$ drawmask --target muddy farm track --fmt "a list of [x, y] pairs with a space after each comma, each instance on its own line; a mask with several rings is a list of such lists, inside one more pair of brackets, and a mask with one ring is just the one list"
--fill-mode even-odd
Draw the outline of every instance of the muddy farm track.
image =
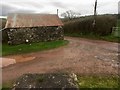
[[[65, 39], [69, 41], [69, 44], [65, 46], [55, 49], [47, 51], [38, 52], [26, 54], [17, 55], [7, 56], [7, 57], [16, 59], [17, 63], [3, 68], [2, 74], [3, 76], [3, 82], [10, 81], [8, 80], [13, 80], [17, 78], [23, 74], [30, 73], [50, 73], [63, 72], [67, 72], [81, 74], [106, 74], [117, 74], [118, 72], [118, 64], [119, 66], [118, 57], [118, 45], [119, 44], [110, 42], [94, 40], [84, 39], [80, 38], [66, 37]], [[27, 60], [26, 58], [33, 59], [25, 62], [21, 62]]]

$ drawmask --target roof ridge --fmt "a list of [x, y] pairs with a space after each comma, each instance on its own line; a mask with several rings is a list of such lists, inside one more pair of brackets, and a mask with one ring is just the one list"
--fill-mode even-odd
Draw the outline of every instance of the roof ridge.
[[27, 16], [27, 14], [32, 15], [58, 15], [56, 14], [43, 13], [8, 13], [8, 15], [9, 15], [13, 14], [11, 15], [18, 14], [24, 14], [22, 15], [26, 14]]

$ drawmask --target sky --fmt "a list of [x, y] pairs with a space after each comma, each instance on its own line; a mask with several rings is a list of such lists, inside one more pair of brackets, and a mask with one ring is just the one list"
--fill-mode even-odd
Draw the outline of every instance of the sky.
[[[57, 9], [59, 9], [59, 15], [60, 17], [62, 13], [66, 11], [71, 10], [75, 12], [80, 13], [82, 15], [93, 15], [94, 8], [94, 4], [95, 0], [0, 0], [0, 16], [7, 16], [9, 12], [10, 13], [42, 13], [55, 14], [57, 13]], [[98, 4], [97, 11], [98, 14], [117, 14], [118, 12], [118, 3], [120, 0], [98, 0]]]
[[120, 0], [118, 3], [118, 12], [120, 15]]

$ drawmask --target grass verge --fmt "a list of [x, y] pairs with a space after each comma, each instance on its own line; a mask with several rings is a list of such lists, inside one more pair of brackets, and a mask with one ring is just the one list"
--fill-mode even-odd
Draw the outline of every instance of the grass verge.
[[96, 40], [103, 40], [111, 42], [115, 42], [120, 43], [120, 37], [116, 37], [112, 35], [102, 36], [90, 34], [88, 35], [82, 35], [74, 33], [72, 34], [64, 34], [67, 36], [75, 37], [86, 38]]
[[13, 46], [5, 44], [2, 45], [2, 56], [11, 55], [15, 54], [28, 53], [32, 52], [39, 51], [47, 50], [55, 48], [66, 45], [67, 43], [68, 45], [68, 41], [66, 40], [62, 40], [58, 41], [46, 42], [35, 43], [29, 44], [25, 44], [17, 45]]
[[97, 88], [105, 88], [103, 89], [107, 88], [105, 89], [109, 88], [113, 88], [112, 89], [116, 88], [120, 88], [119, 85], [119, 77], [115, 76], [78, 76], [78, 84], [79, 88], [91, 88], [95, 89], [96, 88], [96, 90], [97, 90]]
[[15, 81], [9, 81], [7, 82], [2, 84], [2, 90], [11, 90]]

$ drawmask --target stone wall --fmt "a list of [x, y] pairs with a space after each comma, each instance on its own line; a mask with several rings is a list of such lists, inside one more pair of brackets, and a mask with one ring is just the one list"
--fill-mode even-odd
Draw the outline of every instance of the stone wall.
[[17, 44], [27, 43], [36, 42], [50, 41], [59, 40], [63, 40], [64, 38], [64, 31], [62, 27], [61, 26], [57, 27], [59, 26], [54, 27], [56, 26], [52, 27], [38, 27], [24, 28], [15, 28], [9, 29], [7, 33], [8, 33], [9, 40], [8, 43], [12, 45]]
[[1, 38], [2, 43], [7, 43], [8, 42], [8, 38], [7, 29], [6, 29], [2, 31], [0, 31], [1, 34], [0, 35], [2, 35], [2, 40]]

